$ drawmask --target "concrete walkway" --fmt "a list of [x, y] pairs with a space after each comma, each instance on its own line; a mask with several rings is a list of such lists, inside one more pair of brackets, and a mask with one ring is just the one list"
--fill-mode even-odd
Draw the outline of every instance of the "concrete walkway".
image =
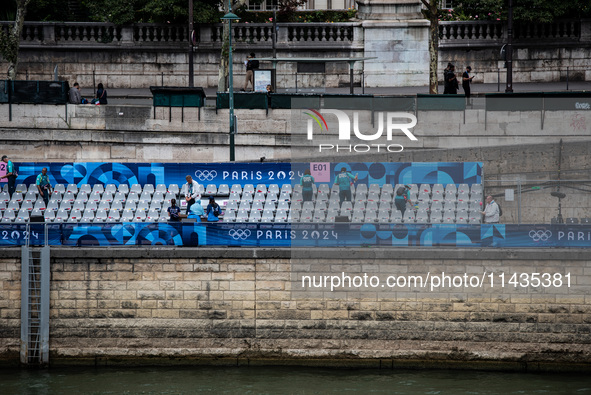
[[[108, 89], [110, 104], [151, 104], [152, 95], [149, 88], [138, 88], [136, 89]], [[367, 88], [355, 87], [355, 94], [392, 95], [405, 95], [426, 94], [430, 92], [428, 86], [412, 87], [408, 86], [406, 87], [393, 87]], [[564, 82], [520, 83], [515, 83], [513, 87], [514, 92], [546, 92], [567, 91], [566, 81]], [[475, 83], [472, 87], [472, 95], [478, 97], [487, 93], [504, 92], [506, 84], [502, 83], [499, 88], [498, 84], [481, 84]], [[568, 91], [591, 91], [591, 81], [587, 82], [569, 82]], [[349, 87], [341, 87], [337, 88], [322, 88], [316, 92], [348, 94], [351, 91]], [[216, 93], [216, 88], [206, 88], [205, 91], [208, 99], [215, 99]], [[439, 93], [443, 93], [443, 86], [439, 85]], [[287, 90], [279, 88], [278, 92], [282, 93]], [[85, 96], [88, 96], [89, 91], [84, 89]], [[289, 92], [296, 92], [293, 88]], [[303, 91], [310, 92], [310, 88]], [[463, 93], [461, 88], [458, 93]]]

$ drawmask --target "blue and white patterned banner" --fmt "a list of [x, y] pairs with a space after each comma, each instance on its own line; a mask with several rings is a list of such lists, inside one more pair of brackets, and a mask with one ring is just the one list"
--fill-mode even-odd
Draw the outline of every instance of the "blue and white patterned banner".
[[[34, 184], [37, 176], [44, 167], [48, 167], [48, 175], [51, 184], [104, 184], [159, 184], [174, 184], [183, 185], [186, 175], [191, 175], [199, 184], [229, 184], [255, 184], [275, 184], [298, 183], [305, 170], [312, 167], [310, 163], [136, 163], [105, 163], [101, 162], [49, 163], [17, 163], [19, 170], [18, 184]], [[368, 184], [432, 184], [465, 183], [470, 185], [482, 183], [482, 163], [477, 162], [393, 163], [381, 163], [350, 162], [352, 163], [319, 163], [314, 165], [326, 169], [326, 179], [317, 177], [318, 182], [334, 182], [334, 177], [344, 167], [358, 176], [358, 182]]]
[[102, 224], [31, 224], [29, 231], [24, 224], [0, 224], [0, 246], [16, 246], [26, 244], [28, 238], [33, 246], [44, 243], [47, 228], [49, 245], [76, 246], [147, 246], [160, 245], [183, 246], [288, 247], [357, 247], [366, 246], [389, 247], [443, 247], [552, 248], [556, 247], [577, 248], [591, 248], [591, 226], [577, 225], [504, 225], [500, 224], [466, 225], [444, 224], [339, 224], [273, 224], [175, 223], [124, 223]]

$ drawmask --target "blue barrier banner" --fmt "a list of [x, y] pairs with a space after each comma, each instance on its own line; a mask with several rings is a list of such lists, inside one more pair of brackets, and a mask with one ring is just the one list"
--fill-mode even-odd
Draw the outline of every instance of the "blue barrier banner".
[[16, 163], [19, 167], [19, 176], [16, 183], [28, 184], [34, 184], [37, 176], [44, 167], [48, 168], [49, 181], [52, 185], [59, 184], [104, 184], [144, 184], [176, 184], [181, 185], [186, 183], [185, 176], [190, 175], [200, 184], [226, 184], [230, 185], [235, 184], [275, 184], [282, 185], [290, 182], [295, 176], [289, 163], [126, 163], [82, 162], [73, 163], [38, 162], [34, 163]]
[[[26, 224], [12, 224], [2, 223], [0, 226], [0, 246], [18, 246], [27, 244], [27, 240], [31, 245], [40, 245], [44, 243], [44, 223], [35, 224], [31, 224], [28, 228]], [[58, 244], [59, 240], [57, 240]]]
[[177, 163], [114, 163], [92, 162], [62, 163], [17, 163], [19, 170], [18, 184], [34, 184], [37, 176], [44, 167], [48, 168], [49, 180], [51, 184], [110, 184], [167, 184], [184, 184], [186, 175], [190, 175], [201, 185], [239, 184], [243, 186], [247, 184], [279, 184], [299, 183], [306, 169], [311, 169], [318, 183], [334, 182], [334, 178], [344, 167], [358, 176], [358, 183], [375, 184], [432, 184], [439, 183], [444, 184], [453, 183], [482, 184], [482, 162], [390, 163], [375, 162], [327, 163]]
[[[449, 184], [478, 184], [482, 183], [482, 172], [483, 164], [479, 162], [405, 162], [344, 162], [340, 163], [325, 163], [326, 167], [330, 169], [330, 182], [332, 183], [343, 167], [354, 175], [358, 175], [358, 184], [377, 184], [381, 186], [385, 184]], [[298, 163], [292, 163], [292, 169], [297, 176], [296, 181], [298, 183], [305, 169], [311, 168], [312, 174], [318, 180], [315, 174], [315, 167], [322, 169], [322, 163]], [[320, 182], [329, 182], [321, 178]]]
[[0, 224], [0, 247], [25, 245], [27, 241], [32, 245], [43, 245], [47, 228], [49, 245], [75, 246], [152, 246], [156, 245], [185, 246], [279, 247], [361, 247], [365, 246], [388, 247], [481, 247], [514, 248], [591, 248], [591, 226], [581, 225], [514, 225], [492, 224], [473, 225], [439, 224], [371, 224], [337, 223], [331, 224], [247, 223], [117, 223], [77, 224], [73, 223], [51, 224], [31, 224], [29, 228], [23, 224]]

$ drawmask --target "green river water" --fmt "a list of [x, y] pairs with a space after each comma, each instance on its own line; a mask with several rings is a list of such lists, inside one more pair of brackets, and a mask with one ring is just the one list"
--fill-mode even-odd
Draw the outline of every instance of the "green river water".
[[0, 369], [0, 395], [24, 394], [33, 395], [58, 394], [62, 395], [75, 394], [422, 394], [479, 395], [488, 394], [591, 394], [591, 374], [542, 374], [433, 370], [387, 370], [286, 367], [201, 367], [187, 368], [155, 367], [133, 368], [114, 368], [54, 368], [46, 370], [30, 370]]

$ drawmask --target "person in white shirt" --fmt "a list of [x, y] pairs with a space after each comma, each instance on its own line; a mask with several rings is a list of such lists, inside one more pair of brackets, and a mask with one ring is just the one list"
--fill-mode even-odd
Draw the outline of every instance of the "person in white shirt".
[[484, 211], [481, 211], [481, 214], [484, 215], [484, 223], [499, 223], [499, 208], [497, 204], [489, 194], [486, 199], [486, 206]]
[[189, 208], [195, 203], [196, 199], [200, 199], [201, 195], [199, 189], [199, 184], [189, 175], [186, 176], [187, 183], [183, 185], [183, 192], [185, 199], [187, 203], [187, 207]]

